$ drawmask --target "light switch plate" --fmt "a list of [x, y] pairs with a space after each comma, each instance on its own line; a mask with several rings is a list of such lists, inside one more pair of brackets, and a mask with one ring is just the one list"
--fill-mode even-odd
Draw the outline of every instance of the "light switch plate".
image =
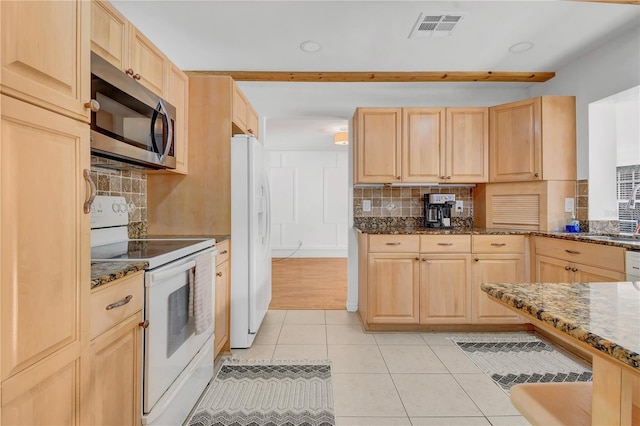
[[574, 198], [565, 198], [565, 210], [563, 210], [567, 213], [572, 213], [574, 210]]
[[365, 199], [367, 200], [363, 200], [362, 206], [363, 210], [363, 212], [370, 212], [371, 210], [371, 200]]
[[463, 212], [463, 201], [461, 200], [456, 200], [455, 209], [456, 212]]

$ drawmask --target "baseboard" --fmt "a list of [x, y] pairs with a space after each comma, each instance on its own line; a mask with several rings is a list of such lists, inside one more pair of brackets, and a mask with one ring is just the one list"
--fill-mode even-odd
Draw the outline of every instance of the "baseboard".
[[287, 257], [294, 258], [347, 258], [347, 248], [301, 248], [297, 250], [294, 248], [272, 248], [272, 258], [283, 258]]

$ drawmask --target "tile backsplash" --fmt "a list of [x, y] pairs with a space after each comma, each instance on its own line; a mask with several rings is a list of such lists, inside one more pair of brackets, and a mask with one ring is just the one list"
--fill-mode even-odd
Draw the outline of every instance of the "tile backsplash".
[[134, 203], [135, 207], [134, 211], [129, 213], [129, 238], [135, 238], [147, 235], [147, 178], [146, 174], [138, 171], [120, 170], [115, 170], [106, 168], [102, 168], [93, 163], [91, 170], [91, 176], [97, 188], [97, 195], [123, 196], [128, 204]]
[[[469, 187], [441, 188], [412, 186], [414, 187], [355, 187], [353, 190], [354, 218], [363, 217], [424, 217], [424, 210], [423, 201], [425, 194], [436, 193], [454, 193], [457, 200], [464, 202], [463, 212], [452, 212], [452, 217], [469, 218], [473, 217], [473, 188]], [[363, 212], [363, 200], [371, 200], [371, 212]]]

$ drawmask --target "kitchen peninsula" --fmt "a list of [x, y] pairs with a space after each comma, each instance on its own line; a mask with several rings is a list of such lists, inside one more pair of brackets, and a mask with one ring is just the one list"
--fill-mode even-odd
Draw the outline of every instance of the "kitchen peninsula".
[[636, 282], [620, 282], [616, 283], [544, 283], [504, 284], [482, 283], [482, 290], [508, 308], [524, 316], [538, 327], [569, 344], [587, 351], [593, 358], [593, 383], [528, 384], [512, 388], [511, 397], [513, 404], [532, 424], [550, 424], [635, 425], [640, 424], [640, 284]]

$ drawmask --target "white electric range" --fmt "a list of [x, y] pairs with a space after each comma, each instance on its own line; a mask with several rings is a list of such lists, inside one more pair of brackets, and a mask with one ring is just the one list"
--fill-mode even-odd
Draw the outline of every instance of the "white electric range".
[[176, 238], [128, 239], [128, 213], [135, 207], [126, 203], [124, 197], [98, 196], [93, 203], [91, 211], [91, 262], [148, 262], [144, 278], [144, 320], [149, 322], [143, 333], [143, 380], [142, 423], [155, 425], [182, 424], [204, 389], [213, 376], [213, 322], [203, 333], [195, 334], [195, 318], [189, 314], [190, 285], [189, 276], [197, 261], [206, 256], [211, 256], [204, 264], [212, 270], [206, 275], [211, 277], [211, 317], [215, 318], [214, 286], [215, 282], [215, 238]]

